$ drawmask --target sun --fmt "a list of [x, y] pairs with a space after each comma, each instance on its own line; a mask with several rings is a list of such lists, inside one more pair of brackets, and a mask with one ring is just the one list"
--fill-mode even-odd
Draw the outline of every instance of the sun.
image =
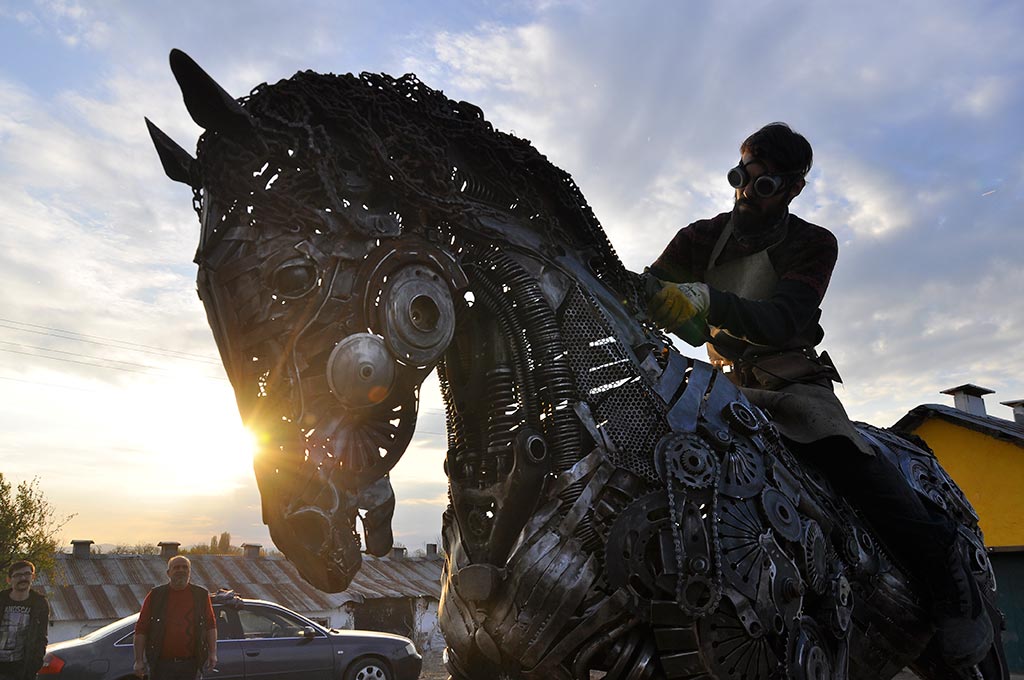
[[234, 394], [226, 381], [176, 379], [135, 387], [140, 392], [133, 401], [134, 414], [125, 421], [131, 423], [129, 436], [142, 450], [146, 474], [155, 476], [160, 483], [155, 487], [169, 495], [212, 495], [225, 492], [253, 482], [253, 457], [256, 450], [256, 437], [243, 426], [235, 405]]

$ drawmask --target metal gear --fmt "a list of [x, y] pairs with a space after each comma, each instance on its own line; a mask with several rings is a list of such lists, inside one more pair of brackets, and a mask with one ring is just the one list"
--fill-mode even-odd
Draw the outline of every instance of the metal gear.
[[762, 452], [755, 450], [751, 445], [740, 440], [736, 440], [731, 449], [723, 454], [721, 464], [722, 470], [721, 474], [720, 493], [736, 498], [750, 498], [757, 494], [763, 488], [765, 481], [765, 471], [764, 458]]
[[715, 678], [722, 680], [752, 680], [777, 677], [781, 670], [782, 662], [762, 627], [745, 626], [731, 606], [725, 605], [699, 622], [702, 650]]
[[655, 464], [658, 472], [663, 481], [668, 483], [670, 478], [674, 482], [693, 489], [705, 489], [715, 481], [717, 470], [717, 459], [710, 445], [700, 436], [690, 433], [670, 433], [659, 440], [655, 450]]
[[744, 434], [750, 435], [755, 433], [760, 429], [761, 425], [760, 420], [747, 404], [741, 401], [733, 401], [726, 406], [724, 410], [724, 415], [734, 428]]
[[835, 680], [835, 672], [834, 653], [828, 648], [826, 640], [814, 619], [806, 616], [800, 618], [798, 629], [791, 638], [788, 663], [789, 678], [793, 680]]
[[812, 590], [819, 594], [824, 593], [828, 583], [828, 558], [825, 537], [818, 523], [813, 520], [808, 520], [804, 523], [800, 545], [800, 550], [804, 575]]

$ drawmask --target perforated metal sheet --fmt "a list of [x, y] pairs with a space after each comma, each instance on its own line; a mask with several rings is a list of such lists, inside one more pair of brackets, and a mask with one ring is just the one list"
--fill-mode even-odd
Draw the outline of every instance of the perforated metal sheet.
[[660, 481], [651, 456], [657, 442], [669, 429], [664, 416], [664, 406], [651, 390], [630, 357], [613, 332], [611, 324], [600, 314], [598, 305], [578, 288], [573, 288], [562, 307], [562, 330], [565, 349], [577, 380], [577, 388], [581, 399], [588, 402], [599, 426], [603, 428], [619, 450], [612, 454], [612, 462], [652, 482]]

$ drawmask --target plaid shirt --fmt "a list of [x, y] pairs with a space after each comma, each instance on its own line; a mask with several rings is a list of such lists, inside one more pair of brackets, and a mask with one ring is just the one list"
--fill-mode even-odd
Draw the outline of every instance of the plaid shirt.
[[[820, 317], [820, 305], [828, 286], [838, 254], [838, 242], [831, 232], [791, 214], [784, 240], [768, 249], [768, 257], [780, 281], [773, 295], [768, 300], [754, 301], [712, 288], [708, 322], [714, 326], [726, 329], [730, 334], [764, 346], [779, 348], [808, 343], [815, 345], [821, 341], [823, 332], [817, 322]], [[678, 282], [705, 281], [711, 253], [732, 213], [723, 213], [713, 218], [695, 222], [680, 230], [650, 268], [660, 279]], [[747, 249], [731, 238], [719, 255], [718, 265], [750, 255], [755, 251]]]

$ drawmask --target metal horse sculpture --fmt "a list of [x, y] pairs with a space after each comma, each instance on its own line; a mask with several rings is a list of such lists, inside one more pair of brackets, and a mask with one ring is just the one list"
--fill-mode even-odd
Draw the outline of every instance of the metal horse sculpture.
[[[170, 62], [192, 118], [205, 129], [195, 159], [149, 123], [167, 175], [192, 186], [201, 223], [198, 286], [243, 418], [263, 441], [255, 463], [264, 519], [275, 542], [310, 583], [325, 591], [342, 591], [360, 567], [361, 551], [380, 556], [391, 548], [394, 499], [388, 476], [413, 436], [421, 381], [436, 368], [447, 413], [449, 505], [442, 518], [446, 562], [439, 616], [453, 678], [589, 678], [593, 670], [610, 679], [889, 678], [909, 664], [927, 679], [1006, 677], [999, 643], [978, 668], [959, 672], [943, 667], [929, 642], [933, 632], [922, 596], [856, 513], [811, 466], [788, 452], [770, 418], [706, 363], [682, 357], [646, 317], [636, 278], [625, 270], [575, 184], [527, 142], [493, 130], [473, 104], [451, 101], [411, 76], [299, 74], [235, 101], [184, 53], [173, 51]], [[882, 455], [893, 458], [916, 489], [959, 519], [995, 622], [995, 584], [972, 507], [921, 443], [863, 424], [862, 431]]]

